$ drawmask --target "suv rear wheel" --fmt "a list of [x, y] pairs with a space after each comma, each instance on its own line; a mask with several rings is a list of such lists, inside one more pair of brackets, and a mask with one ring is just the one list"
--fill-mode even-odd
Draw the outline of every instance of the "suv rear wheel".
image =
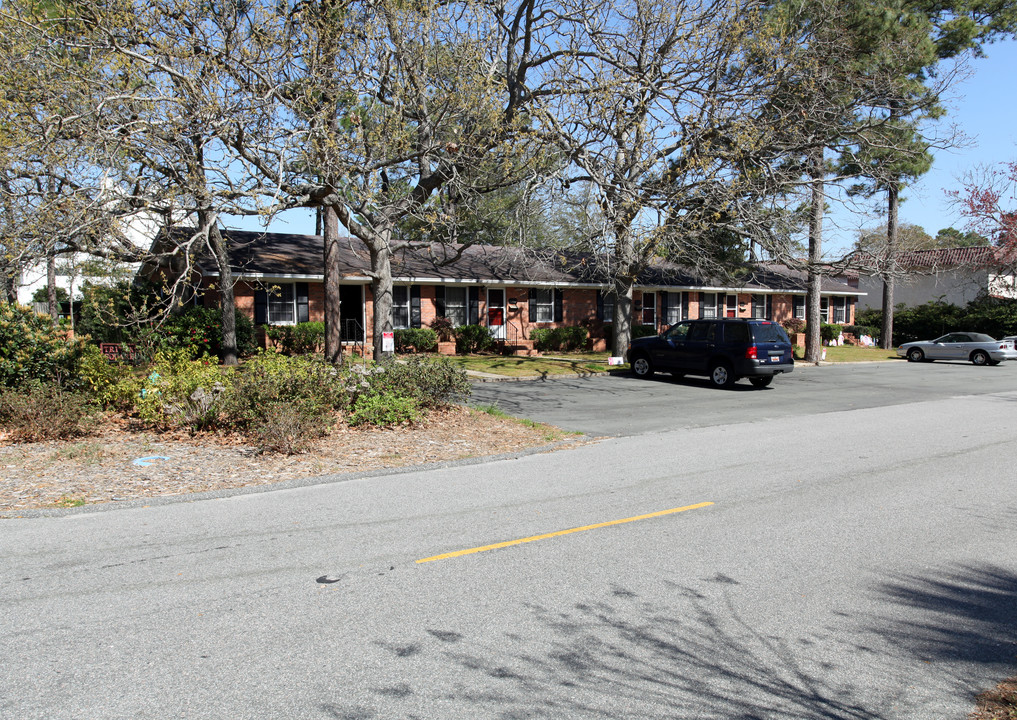
[[732, 386], [736, 380], [731, 367], [728, 363], [722, 361], [716, 363], [711, 366], [709, 375], [711, 383], [716, 387], [721, 388], [728, 388]]

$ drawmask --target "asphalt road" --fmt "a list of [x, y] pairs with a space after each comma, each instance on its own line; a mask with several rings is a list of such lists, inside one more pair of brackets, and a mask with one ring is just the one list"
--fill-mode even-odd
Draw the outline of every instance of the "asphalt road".
[[526, 380], [519, 382], [494, 382], [475, 385], [471, 405], [494, 405], [515, 416], [533, 419], [596, 436], [623, 436], [657, 432], [663, 429], [699, 427], [877, 407], [976, 393], [1004, 391], [1017, 388], [1017, 361], [990, 368], [976, 368], [969, 363], [942, 362], [913, 364], [903, 360], [894, 361], [816, 366], [799, 364], [791, 374], [777, 376], [769, 388], [758, 390], [742, 379], [730, 391], [713, 388], [705, 377], [687, 377], [676, 382], [670, 375], [657, 373], [651, 380], [639, 380], [626, 373], [573, 379]]
[[[919, 719], [964, 718], [976, 693], [1017, 670], [1017, 542], [1013, 444], [1017, 429], [1017, 368], [890, 364], [877, 368], [812, 368], [765, 391], [720, 392], [699, 386], [603, 378], [588, 386], [590, 407], [570, 401], [581, 423], [609, 422], [604, 396], [613, 396], [624, 435], [558, 453], [189, 503], [0, 522], [0, 718], [768, 718]], [[653, 431], [644, 418], [655, 413], [671, 421]], [[570, 392], [567, 383], [547, 382], [548, 392]], [[872, 373], [884, 373], [880, 391], [871, 392]], [[524, 389], [507, 382], [504, 402]], [[541, 388], [540, 403], [557, 405]], [[442, 554], [488, 548], [451, 558]]]

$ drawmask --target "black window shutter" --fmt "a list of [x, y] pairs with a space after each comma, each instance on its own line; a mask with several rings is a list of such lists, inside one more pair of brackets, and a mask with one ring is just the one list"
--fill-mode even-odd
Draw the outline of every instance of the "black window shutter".
[[666, 324], [668, 321], [668, 315], [670, 295], [670, 292], [660, 292], [660, 323]]
[[268, 303], [267, 290], [255, 290], [254, 296], [255, 324], [260, 325], [267, 324], [267, 311]]
[[773, 316], [773, 295], [767, 295], [766, 298], [765, 316], [767, 320], [772, 320]]
[[536, 297], [536, 290], [532, 288], [528, 290], [528, 318], [530, 322], [536, 322], [537, 318]]
[[420, 285], [412, 285], [410, 288], [410, 326], [413, 328], [421, 328], [421, 306]]
[[604, 302], [603, 291], [598, 289], [596, 292], [596, 318], [599, 322], [604, 320]]
[[469, 288], [468, 319], [468, 324], [473, 325], [479, 324], [479, 287], [474, 286]]
[[297, 315], [297, 322], [309, 322], [309, 287], [307, 282], [299, 282], [295, 284]]
[[681, 319], [685, 320], [689, 318], [689, 293], [685, 292], [682, 295], [682, 301]]
[[445, 286], [436, 286], [435, 291], [435, 304], [436, 316], [442, 318], [446, 317], [445, 292]]
[[563, 290], [557, 289], [554, 292], [554, 322], [563, 322]]

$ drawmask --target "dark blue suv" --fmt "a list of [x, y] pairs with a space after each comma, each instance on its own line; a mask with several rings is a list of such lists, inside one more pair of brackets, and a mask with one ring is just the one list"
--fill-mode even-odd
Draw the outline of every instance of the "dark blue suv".
[[628, 357], [632, 373], [638, 377], [650, 377], [655, 371], [669, 372], [677, 378], [687, 374], [707, 376], [714, 386], [728, 388], [741, 377], [747, 377], [756, 388], [768, 387], [775, 375], [792, 372], [794, 368], [792, 345], [784, 329], [777, 323], [765, 320], [732, 318], [693, 320], [676, 323], [662, 334], [633, 340], [629, 348]]

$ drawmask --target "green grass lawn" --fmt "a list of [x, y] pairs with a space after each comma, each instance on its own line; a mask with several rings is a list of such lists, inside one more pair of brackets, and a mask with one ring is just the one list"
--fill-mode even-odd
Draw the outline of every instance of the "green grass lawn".
[[513, 377], [547, 375], [570, 375], [579, 376], [595, 372], [602, 372], [608, 370], [607, 361], [608, 353], [555, 354], [539, 357], [483, 355], [457, 356], [449, 358], [464, 369]]
[[[896, 350], [885, 350], [878, 348], [845, 345], [843, 346], [826, 347], [826, 362], [861, 362], [897, 359]], [[795, 358], [799, 360], [803, 357], [804, 349], [795, 347]]]

